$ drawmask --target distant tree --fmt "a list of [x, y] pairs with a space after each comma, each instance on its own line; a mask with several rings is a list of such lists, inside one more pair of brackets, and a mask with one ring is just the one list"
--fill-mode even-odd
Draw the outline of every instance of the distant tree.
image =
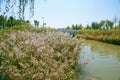
[[70, 27], [73, 29], [76, 29], [76, 26], [74, 24]]
[[39, 21], [35, 20], [34, 21], [34, 25], [38, 27], [39, 25]]
[[120, 20], [118, 23], [118, 27], [120, 30]]
[[107, 26], [108, 24], [109, 29], [112, 29], [113, 28], [113, 24], [114, 24], [112, 21], [108, 20], [106, 20]]
[[15, 26], [20, 26], [22, 24], [27, 24], [25, 23], [31, 24], [28, 22], [23, 20], [17, 19], [15, 19], [15, 18], [11, 16], [7, 18], [6, 16], [0, 15], [0, 29], [2, 29], [6, 27], [9, 27], [7, 28]]
[[91, 25], [90, 27], [89, 24], [87, 24], [85, 29], [91, 29]]
[[7, 27], [15, 26], [16, 22], [15, 18], [11, 16], [10, 16], [8, 20], [7, 21]]
[[101, 28], [106, 29], [112, 29], [113, 28], [113, 24], [114, 24], [112, 21], [108, 20], [101, 20], [99, 24], [100, 28], [103, 29]]
[[82, 24], [78, 25], [77, 24], [73, 24], [71, 27], [71, 29], [76, 30], [82, 29]]
[[3, 29], [5, 27], [6, 23], [7, 17], [6, 17], [2, 15], [0, 15], [0, 29]]
[[92, 22], [91, 27], [92, 25], [92, 29], [100, 29], [100, 27], [98, 23], [96, 22]]
[[117, 26], [116, 27], [117, 24], [117, 19], [116, 15], [113, 19], [113, 21], [116, 28]]
[[25, 22], [30, 23], [30, 21], [28, 20]]
[[75, 24], [75, 30], [78, 30], [78, 26], [79, 25]]
[[70, 26], [68, 26], [64, 29], [71, 29]]
[[82, 28], [82, 24], [80, 24], [77, 29], [77, 30], [81, 30]]
[[105, 22], [106, 21], [102, 20], [99, 22], [100, 29], [102, 29], [103, 25], [104, 27]]

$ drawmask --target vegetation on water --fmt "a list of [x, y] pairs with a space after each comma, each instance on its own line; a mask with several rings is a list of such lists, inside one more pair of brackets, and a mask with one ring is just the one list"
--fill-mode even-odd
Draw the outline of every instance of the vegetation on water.
[[33, 27], [28, 23], [25, 22], [20, 25], [16, 25], [9, 27], [5, 27], [7, 28], [0, 29], [0, 79], [3, 80], [76, 80], [78, 76], [77, 75], [78, 68], [77, 64], [78, 60], [79, 47], [81, 42], [77, 39], [74, 36], [73, 38], [68, 34], [67, 33], [57, 32], [53, 29], [49, 28], [44, 28]]
[[77, 36], [79, 38], [83, 38], [87, 39], [96, 40], [108, 43], [116, 44], [120, 45], [120, 29], [112, 29], [110, 30], [79, 30]]

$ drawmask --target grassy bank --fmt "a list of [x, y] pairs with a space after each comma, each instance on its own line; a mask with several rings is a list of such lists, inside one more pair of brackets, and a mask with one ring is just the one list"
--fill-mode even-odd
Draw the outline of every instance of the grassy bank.
[[82, 38], [94, 40], [96, 40], [108, 43], [120, 45], [120, 29], [113, 29], [111, 30], [79, 30], [77, 36], [79, 39], [81, 37]]
[[56, 32], [52, 29], [38, 28], [28, 27], [28, 25], [24, 25], [21, 27], [13, 27], [10, 29], [8, 29], [0, 30], [0, 77], [1, 79], [0, 80], [77, 80], [77, 65], [78, 59], [79, 47], [81, 42], [79, 41], [75, 38], [71, 38], [69, 34], [62, 33], [58, 32]]

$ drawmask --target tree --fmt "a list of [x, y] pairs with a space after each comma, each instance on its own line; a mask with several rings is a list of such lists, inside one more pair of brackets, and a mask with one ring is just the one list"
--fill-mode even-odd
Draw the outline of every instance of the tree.
[[112, 21], [108, 20], [106, 20], [106, 22], [109, 28], [112, 29], [113, 28], [113, 24], [114, 24]]
[[39, 21], [35, 20], [34, 19], [34, 24], [35, 26], [39, 26]]
[[30, 21], [28, 20], [25, 22], [30, 23]]
[[85, 29], [91, 29], [91, 25], [90, 27], [89, 24], [87, 24]]
[[96, 22], [92, 22], [91, 27], [92, 25], [92, 29], [100, 29], [100, 27], [98, 23]]
[[70, 27], [72, 27], [72, 29], [76, 29], [75, 25], [74, 24]]
[[83, 29], [82, 28], [82, 24], [79, 25], [77, 30]]
[[70, 26], [68, 26], [64, 29], [71, 29]]
[[120, 30], [120, 20], [118, 23], [118, 27]]
[[79, 25], [75, 24], [75, 30], [78, 30], [78, 26]]
[[[0, 29], [2, 29], [6, 27], [20, 26], [22, 24], [30, 24], [28, 20], [28, 22], [23, 20], [17, 19], [16, 19], [13, 17], [12, 16], [8, 17], [1, 15], [0, 16]], [[38, 23], [37, 22], [37, 24], [38, 24]]]
[[6, 28], [5, 27], [5, 23], [7, 19], [8, 18], [2, 15], [0, 15], [0, 29]]
[[105, 22], [104, 20], [103, 20], [101, 20], [99, 24], [100, 28], [101, 30], [103, 26], [104, 26]]
[[117, 21], [117, 18], [116, 15], [113, 19], [113, 21], [116, 28]]
[[15, 18], [11, 16], [10, 16], [8, 20], [7, 21], [7, 27], [15, 26], [16, 22]]
[[108, 20], [101, 20], [99, 24], [100, 27], [104, 29], [112, 29], [113, 28], [113, 24], [114, 24], [112, 21]]

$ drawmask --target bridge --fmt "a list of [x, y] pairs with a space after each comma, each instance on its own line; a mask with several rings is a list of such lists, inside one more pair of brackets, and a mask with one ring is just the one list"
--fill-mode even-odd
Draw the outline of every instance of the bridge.
[[74, 36], [77, 32], [77, 30], [70, 30], [58, 29], [57, 31], [66, 33], [70, 33], [69, 34]]

